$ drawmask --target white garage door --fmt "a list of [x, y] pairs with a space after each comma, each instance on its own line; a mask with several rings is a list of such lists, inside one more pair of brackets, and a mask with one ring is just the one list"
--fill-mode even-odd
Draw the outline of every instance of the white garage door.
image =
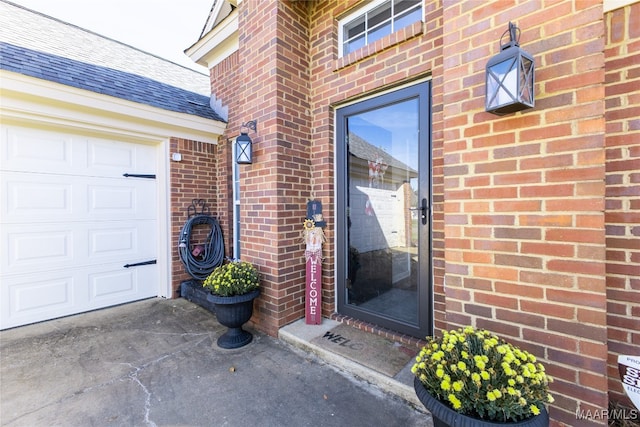
[[124, 177], [122, 174], [155, 175], [157, 149], [152, 146], [57, 131], [5, 126], [1, 128], [0, 179], [0, 240], [1, 244], [0, 299], [0, 329], [12, 327], [132, 301], [158, 295], [156, 256], [157, 248], [157, 183], [152, 177]]

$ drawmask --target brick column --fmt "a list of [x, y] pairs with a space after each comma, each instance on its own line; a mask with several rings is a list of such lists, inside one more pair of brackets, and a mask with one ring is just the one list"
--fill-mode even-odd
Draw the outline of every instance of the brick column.
[[622, 388], [617, 365], [618, 354], [640, 355], [640, 118], [640, 8], [640, 2], [609, 12], [605, 18], [607, 27], [605, 56], [606, 64], [605, 88], [606, 104], [606, 210], [605, 215], [607, 235], [607, 283], [608, 311], [607, 315], [609, 350], [608, 366], [610, 398], [633, 407]]
[[274, 0], [246, 1], [239, 4], [239, 35], [238, 70], [234, 77], [240, 81], [236, 97], [239, 101], [234, 107], [235, 126], [250, 120], [258, 120], [257, 133], [249, 133], [253, 141], [253, 164], [240, 166], [241, 210], [241, 243], [242, 258], [257, 265], [262, 276], [262, 294], [257, 303], [254, 318], [259, 328], [274, 336], [280, 327], [304, 315], [304, 298], [305, 272], [301, 232], [310, 193], [310, 109], [307, 98], [309, 90], [308, 31], [305, 2], [285, 2]]

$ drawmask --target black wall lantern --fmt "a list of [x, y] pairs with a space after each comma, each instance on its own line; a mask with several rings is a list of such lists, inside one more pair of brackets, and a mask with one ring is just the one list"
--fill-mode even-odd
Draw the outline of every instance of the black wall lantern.
[[[496, 115], [503, 115], [534, 107], [535, 103], [534, 96], [534, 60], [531, 55], [519, 48], [520, 29], [510, 21], [508, 30], [501, 36], [500, 43], [501, 52], [490, 59], [486, 65], [485, 110]], [[508, 32], [510, 40], [507, 44], [502, 44], [502, 40]]]
[[[241, 164], [252, 164], [252, 141], [246, 132], [242, 132], [236, 139], [236, 163]], [[257, 120], [253, 120], [242, 124], [242, 128], [247, 128], [253, 130], [255, 133], [257, 126]]]

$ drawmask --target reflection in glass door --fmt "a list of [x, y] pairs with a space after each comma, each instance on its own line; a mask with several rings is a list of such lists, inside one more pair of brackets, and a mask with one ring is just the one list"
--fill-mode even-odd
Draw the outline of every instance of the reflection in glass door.
[[430, 140], [429, 81], [340, 109], [337, 114], [337, 141], [345, 143], [337, 160], [341, 182], [338, 193], [338, 260], [338, 312], [345, 314], [401, 332], [420, 337], [431, 333], [431, 309], [430, 214]]

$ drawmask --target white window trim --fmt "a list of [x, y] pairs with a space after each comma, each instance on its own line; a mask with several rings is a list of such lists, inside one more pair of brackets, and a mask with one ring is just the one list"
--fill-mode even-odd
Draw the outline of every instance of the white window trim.
[[[345, 25], [349, 23], [355, 19], [376, 8], [384, 3], [390, 0], [376, 0], [366, 4], [362, 7], [356, 9], [338, 20], [338, 57], [343, 57], [344, 55], [343, 51], [344, 35], [344, 29]], [[423, 23], [425, 19], [424, 15], [425, 11], [424, 4], [422, 4], [421, 7], [422, 15], [421, 20]]]

